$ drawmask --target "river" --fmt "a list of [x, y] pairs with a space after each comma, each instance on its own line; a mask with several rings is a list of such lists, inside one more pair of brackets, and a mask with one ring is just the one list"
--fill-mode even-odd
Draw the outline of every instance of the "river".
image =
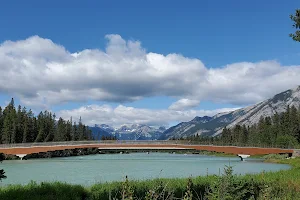
[[83, 156], [45, 159], [15, 160], [0, 162], [0, 168], [4, 169], [8, 178], [3, 180], [0, 185], [15, 184], [24, 184], [28, 183], [32, 180], [37, 182], [46, 181], [60, 181], [75, 184], [80, 184], [88, 186], [99, 182], [122, 181], [126, 175], [131, 179], [136, 179], [141, 180], [159, 178], [188, 177], [195, 177], [201, 175], [222, 173], [224, 167], [227, 165], [233, 166], [234, 172], [238, 174], [253, 173], [258, 173], [264, 171], [276, 171], [290, 168], [290, 165], [265, 163], [257, 159], [249, 159], [242, 161], [237, 157], [222, 157], [188, 154], [189, 155], [162, 153], [133, 153], [131, 154], [102, 154]]

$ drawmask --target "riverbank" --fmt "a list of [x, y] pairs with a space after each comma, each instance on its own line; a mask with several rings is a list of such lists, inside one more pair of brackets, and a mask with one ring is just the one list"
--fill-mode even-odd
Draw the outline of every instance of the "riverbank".
[[230, 196], [234, 199], [300, 199], [300, 158], [293, 159], [269, 159], [265, 162], [279, 163], [292, 165], [292, 169], [275, 172], [271, 172], [240, 176], [233, 173], [230, 167], [225, 169], [222, 176], [203, 176], [190, 179], [184, 178], [160, 179], [141, 181], [130, 181], [130, 176], [127, 181], [109, 183], [97, 184], [87, 187], [62, 183], [45, 183], [37, 184], [33, 182], [25, 186], [19, 185], [13, 185], [0, 188], [0, 200], [13, 199], [31, 199], [36, 200], [41, 199], [45, 200], [56, 199], [66, 199], [107, 200], [115, 198], [120, 199], [126, 197], [136, 199], [170, 199], [187, 197], [186, 199], [199, 199], [217, 199], [226, 196]]

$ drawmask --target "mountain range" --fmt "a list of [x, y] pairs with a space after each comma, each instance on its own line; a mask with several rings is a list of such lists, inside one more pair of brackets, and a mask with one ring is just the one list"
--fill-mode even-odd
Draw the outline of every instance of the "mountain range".
[[253, 105], [230, 112], [219, 113], [211, 117], [210, 116], [196, 117], [190, 121], [180, 123], [167, 129], [164, 127], [153, 127], [146, 125], [136, 124], [126, 125], [116, 128], [106, 125], [107, 124], [96, 125], [90, 128], [92, 130], [93, 134], [96, 139], [101, 139], [102, 136], [116, 136], [117, 139], [124, 140], [164, 140], [174, 138], [179, 138], [194, 135], [211, 136], [215, 136], [221, 133], [224, 127], [231, 128], [237, 124], [244, 125], [252, 125], [258, 123], [260, 118], [274, 115], [276, 113], [285, 112], [288, 106], [293, 107], [300, 108], [300, 85], [296, 88], [292, 89], [277, 94], [271, 98]]
[[122, 140], [155, 140], [161, 137], [163, 133], [166, 129], [165, 127], [158, 127], [158, 128], [146, 125], [141, 124], [137, 124], [123, 125], [121, 127], [117, 128], [104, 124], [98, 125], [96, 124], [94, 127], [90, 127], [91, 130], [95, 139], [101, 139], [102, 136], [115, 136], [117, 139]]
[[280, 113], [285, 111], [289, 105], [290, 107], [295, 106], [297, 109], [300, 108], [300, 85], [296, 88], [292, 89], [277, 94], [271, 98], [256, 104], [243, 108], [234, 111], [228, 112], [220, 113], [212, 117], [196, 117], [192, 120], [188, 122], [182, 122], [175, 126], [171, 127], [163, 133], [159, 139], [165, 139], [185, 137], [198, 134], [204, 136], [215, 136], [221, 133], [224, 127], [231, 128], [237, 124], [244, 125], [252, 125], [258, 123], [259, 119], [262, 117], [272, 116], [276, 113]]

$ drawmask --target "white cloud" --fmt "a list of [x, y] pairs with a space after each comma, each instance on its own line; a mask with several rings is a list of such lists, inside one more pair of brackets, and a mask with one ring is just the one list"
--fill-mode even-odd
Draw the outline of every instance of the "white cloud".
[[[139, 41], [127, 41], [118, 35], [106, 35], [108, 41], [105, 52], [98, 49], [88, 49], [78, 52], [69, 52], [62, 46], [57, 44], [50, 40], [34, 36], [24, 40], [3, 42], [0, 47], [0, 91], [20, 98], [21, 102], [27, 105], [36, 105], [47, 106], [71, 101], [75, 102], [91, 100], [98, 100], [121, 103], [127, 101], [134, 101], [151, 96], [170, 96], [181, 99], [169, 108], [182, 109], [192, 107], [198, 102], [204, 100], [225, 103], [231, 103], [237, 105], [255, 103], [284, 90], [294, 87], [299, 84], [300, 66], [283, 66], [276, 61], [245, 62], [230, 64], [220, 68], [208, 68], [198, 59], [188, 58], [178, 54], [172, 54], [164, 55], [152, 52], [146, 52]], [[192, 99], [184, 103], [182, 99]]]
[[196, 107], [199, 105], [200, 101], [198, 100], [182, 99], [180, 99], [169, 106], [169, 109], [174, 110], [184, 110]]
[[231, 111], [237, 108], [225, 108], [213, 110], [192, 110], [178, 111], [166, 109], [158, 110], [143, 109], [131, 107], [120, 105], [115, 108], [108, 105], [101, 105], [103, 106], [95, 105], [90, 105], [88, 106], [84, 106], [77, 109], [69, 110], [62, 110], [56, 115], [65, 119], [70, 119], [72, 116], [74, 120], [78, 121], [79, 117], [82, 117], [83, 122], [91, 126], [95, 124], [106, 124], [110, 125], [119, 126], [123, 124], [132, 124], [136, 123], [141, 124], [156, 125], [161, 125], [168, 126], [171, 121], [175, 122], [188, 121], [192, 120], [196, 116], [211, 116], [221, 112], [226, 112]]

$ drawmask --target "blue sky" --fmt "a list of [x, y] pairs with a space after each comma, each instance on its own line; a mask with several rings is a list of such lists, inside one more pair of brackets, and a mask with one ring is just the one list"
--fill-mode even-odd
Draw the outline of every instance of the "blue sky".
[[[71, 115], [85, 115], [88, 123], [104, 123], [119, 124], [132, 121], [153, 124], [159, 123], [160, 120], [142, 119], [138, 114], [124, 115], [127, 120], [116, 118], [117, 112], [103, 117], [84, 113], [79, 109], [89, 105], [93, 105], [93, 113], [103, 111], [103, 104], [113, 109], [122, 106], [135, 108], [137, 113], [143, 109], [155, 118], [169, 109], [172, 104], [181, 99], [189, 99], [180, 103], [181, 107], [174, 110], [180, 117], [168, 120], [168, 116], [173, 114], [163, 115], [161, 120], [163, 124], [192, 118], [194, 114], [211, 114], [219, 111], [223, 108], [236, 108], [258, 102], [284, 89], [296, 86], [300, 52], [298, 43], [292, 41], [287, 35], [293, 31], [289, 17], [300, 5], [298, 1], [291, 0], [287, 3], [279, 0], [251, 1], [230, 0], [226, 1], [192, 1], [188, 3], [181, 1], [58, 1], [12, 1], [1, 2], [0, 10], [0, 44], [8, 40], [12, 41], [16, 46], [2, 45], [2, 52], [12, 52], [18, 59], [31, 61], [33, 73], [28, 71], [14, 75], [18, 70], [17, 63], [13, 67], [6, 63], [0, 52], [0, 65], [3, 60], [0, 73], [5, 73], [8, 68], [10, 72], [2, 80], [13, 81], [24, 78], [24, 87], [0, 87], [0, 105], [4, 106], [12, 96], [19, 102], [37, 110], [47, 108], [59, 113], [64, 117]], [[34, 53], [29, 56], [23, 52], [31, 52], [30, 47], [16, 41], [26, 41], [32, 36], [39, 36], [31, 41], [41, 49], [50, 44], [42, 42], [47, 38], [57, 47], [62, 47], [69, 53], [80, 52], [87, 49], [91, 49], [105, 52], [109, 44], [120, 46], [122, 42], [116, 37], [108, 39], [107, 34], [117, 34], [125, 42], [133, 41], [141, 43], [138, 49], [143, 49], [145, 54], [153, 53], [165, 56], [175, 53], [185, 58], [199, 60], [203, 65], [199, 64], [199, 70], [189, 67], [188, 61], [183, 61], [178, 57], [166, 62], [171, 69], [179, 63], [178, 73], [171, 77], [162, 77], [156, 81], [170, 80], [168, 86], [161, 88], [157, 86], [151, 88], [154, 82], [144, 80], [126, 85], [119, 90], [115, 88], [121, 83], [121, 79], [116, 82], [102, 82], [99, 74], [99, 80], [81, 87], [85, 90], [90, 89], [105, 90], [109, 95], [104, 98], [102, 94], [89, 99], [90, 93], [79, 99], [64, 96], [63, 101], [60, 93], [53, 101], [47, 100], [49, 93], [63, 89], [75, 91], [71, 94], [76, 96], [76, 90], [68, 84], [80, 84], [71, 79], [67, 84], [60, 87], [53, 88], [61, 79], [54, 81], [52, 76], [50, 82], [45, 81], [45, 87], [27, 90], [32, 84], [34, 69], [39, 67], [38, 63], [33, 63], [32, 57], [37, 56], [34, 61], [41, 57], [49, 63], [60, 62], [61, 66], [72, 66], [66, 64], [65, 59], [56, 59], [58, 55], [52, 55], [47, 49], [40, 54]], [[254, 90], [252, 84], [266, 79], [271, 76], [280, 78], [284, 84], [273, 83], [271, 79], [256, 85], [259, 89]], [[182, 75], [189, 76], [188, 72], [194, 75], [199, 72], [199, 76], [191, 77], [196, 83], [191, 83], [185, 79], [174, 78]], [[245, 76], [248, 80], [244, 82], [237, 78], [233, 80], [234, 72], [245, 71], [240, 77]], [[149, 90], [149, 92], [138, 92], [131, 86], [141, 84], [141, 90]], [[179, 90], [177, 85], [179, 81], [189, 82]], [[283, 81], [289, 77], [287, 73], [291, 68], [294, 79]], [[135, 56], [123, 52], [122, 58], [130, 59]], [[220, 77], [229, 85], [225, 92]], [[205, 79], [209, 79], [209, 83], [200, 83], [199, 87], [191, 88]], [[25, 49], [22, 53], [13, 51], [21, 46]], [[36, 70], [37, 75], [43, 76], [43, 70]], [[45, 93], [44, 97], [34, 98], [37, 94]], [[104, 63], [98, 63], [99, 67], [103, 70]], [[88, 62], [84, 67], [88, 70], [90, 66]], [[39, 79], [35, 84], [40, 84], [43, 79]], [[81, 79], [92, 79], [88, 75]], [[129, 78], [124, 83], [130, 79], [130, 74], [126, 74]], [[117, 55], [115, 51], [110, 55]], [[249, 77], [249, 70], [253, 73]], [[202, 77], [202, 73], [209, 74]], [[271, 69], [273, 65], [278, 66]], [[226, 94], [221, 95], [222, 91]], [[262, 64], [258, 62], [267, 62]]]

